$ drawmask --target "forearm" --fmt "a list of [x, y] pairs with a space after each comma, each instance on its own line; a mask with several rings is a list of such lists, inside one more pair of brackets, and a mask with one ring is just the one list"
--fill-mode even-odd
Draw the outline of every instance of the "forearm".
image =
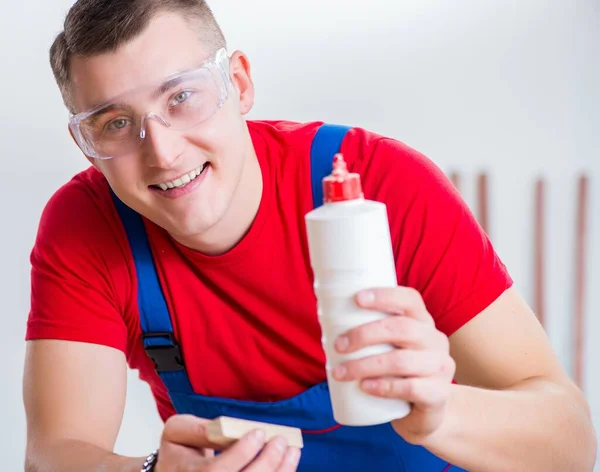
[[530, 380], [508, 390], [496, 391], [458, 385], [453, 385], [451, 399], [448, 404], [444, 422], [439, 430], [427, 439], [423, 445], [433, 453], [462, 468], [475, 472], [529, 471], [554, 471], [587, 472], [592, 471], [596, 455], [596, 439], [586, 404], [578, 393], [571, 389], [542, 380]]
[[26, 461], [26, 472], [78, 472], [82, 471], [99, 472], [137, 472], [141, 470], [145, 458], [134, 458], [121, 456], [86, 442], [67, 439], [43, 443], [38, 443], [28, 449]]

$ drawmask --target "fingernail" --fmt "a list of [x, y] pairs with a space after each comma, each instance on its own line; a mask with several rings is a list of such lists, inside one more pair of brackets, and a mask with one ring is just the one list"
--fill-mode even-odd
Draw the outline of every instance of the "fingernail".
[[339, 365], [335, 367], [333, 371], [333, 374], [336, 379], [342, 379], [345, 377], [347, 370], [344, 366], [340, 365]]
[[250, 438], [252, 442], [256, 444], [257, 446], [261, 446], [264, 442], [265, 438], [265, 434], [263, 430], [255, 430], [250, 434]]
[[349, 344], [349, 338], [346, 336], [341, 336], [336, 340], [335, 345], [338, 351], [344, 351], [348, 348]]
[[377, 381], [373, 380], [367, 380], [363, 382], [363, 388], [367, 390], [374, 390], [377, 386]]
[[289, 464], [294, 466], [298, 464], [300, 456], [300, 450], [294, 447], [290, 447], [287, 452], [285, 459]]
[[273, 439], [274, 447], [281, 453], [282, 453], [286, 450], [287, 446], [287, 441], [282, 437], [277, 437]]
[[357, 297], [359, 303], [363, 305], [368, 305], [374, 302], [375, 296], [373, 292], [369, 290], [366, 290], [359, 293]]

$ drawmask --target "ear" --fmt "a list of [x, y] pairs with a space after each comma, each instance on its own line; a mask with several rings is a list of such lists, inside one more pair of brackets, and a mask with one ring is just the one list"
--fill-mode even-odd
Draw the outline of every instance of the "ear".
[[248, 114], [254, 105], [255, 93], [254, 85], [251, 76], [251, 70], [250, 63], [246, 55], [239, 51], [235, 51], [230, 58], [230, 76], [238, 95], [238, 99], [240, 103], [240, 110], [243, 115]]
[[93, 166], [97, 169], [100, 170], [97, 165], [97, 160], [91, 158], [85, 154], [79, 145], [74, 136], [71, 128], [69, 127], [68, 126], [68, 130], [71, 137], [75, 143], [80, 149], [86, 158], [90, 163]]

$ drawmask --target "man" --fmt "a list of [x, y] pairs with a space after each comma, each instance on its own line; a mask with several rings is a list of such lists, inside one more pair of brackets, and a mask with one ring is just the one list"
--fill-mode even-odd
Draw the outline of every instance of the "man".
[[[311, 150], [322, 123], [246, 121], [255, 99], [249, 61], [242, 52], [224, 53], [225, 39], [203, 0], [78, 0], [68, 14], [64, 29], [51, 48], [51, 64], [66, 105], [71, 112], [70, 133], [92, 165], [59, 189], [45, 207], [32, 255], [32, 295], [23, 396], [28, 420], [27, 470], [210, 471], [372, 470], [590, 471], [595, 460], [596, 442], [586, 400], [562, 369], [534, 315], [516, 291], [506, 270], [459, 195], [431, 162], [400, 142], [354, 127], [344, 135], [340, 148], [351, 171], [360, 173], [365, 197], [387, 204], [397, 268], [398, 288], [374, 288], [356, 295], [357, 305], [393, 314], [385, 321], [349, 331], [335, 342], [340, 351], [353, 352], [371, 344], [392, 343], [393, 352], [332, 366], [337, 380], [356, 381], [371, 395], [405, 399], [413, 405], [409, 415], [388, 424], [362, 428], [342, 428], [333, 421], [328, 400], [325, 363], [306, 244], [304, 215], [316, 205], [311, 192]], [[157, 452], [143, 458], [120, 457], [112, 452], [125, 402], [126, 365], [138, 370], [151, 387], [165, 425]], [[296, 425], [303, 430], [306, 447], [301, 452], [277, 438], [266, 442], [258, 430], [216, 455], [202, 425], [222, 413]]]

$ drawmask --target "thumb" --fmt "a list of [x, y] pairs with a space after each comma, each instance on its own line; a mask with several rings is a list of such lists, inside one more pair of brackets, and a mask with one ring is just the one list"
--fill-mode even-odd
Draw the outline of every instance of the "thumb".
[[172, 416], [166, 421], [162, 436], [162, 441], [199, 449], [203, 448], [222, 449], [223, 447], [210, 442], [207, 435], [206, 426], [210, 420], [186, 414], [181, 414]]

